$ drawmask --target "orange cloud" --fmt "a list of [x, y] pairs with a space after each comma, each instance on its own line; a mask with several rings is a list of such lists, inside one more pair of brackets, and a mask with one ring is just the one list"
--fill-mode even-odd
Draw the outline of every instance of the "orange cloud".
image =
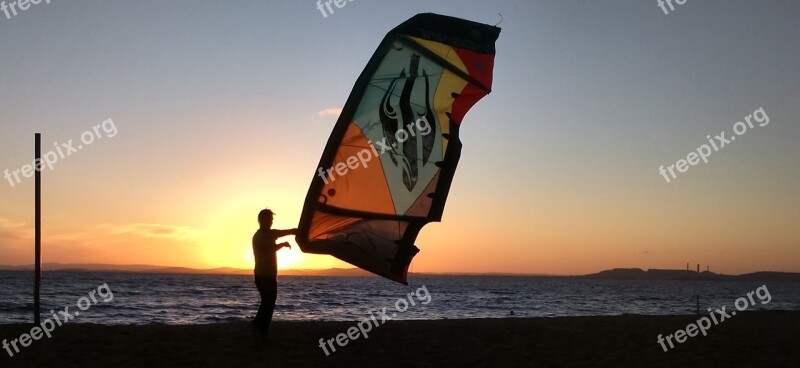
[[[130, 224], [102, 224], [80, 231], [56, 234], [44, 233], [42, 243], [44, 262], [77, 263], [108, 263], [123, 264], [142, 263], [162, 265], [183, 264], [196, 262], [203, 256], [197, 241], [200, 237], [198, 230], [187, 226], [160, 224], [132, 223]], [[33, 230], [24, 223], [0, 218], [0, 258], [3, 264], [33, 264]]]
[[25, 227], [27, 225], [23, 222], [14, 222], [8, 219], [0, 217], [0, 240], [15, 239], [23, 238], [30, 235]]
[[17, 222], [4, 218], [0, 218], [0, 258], [4, 262], [19, 263], [20, 260], [26, 259], [32, 262], [33, 248], [33, 233], [32, 229], [28, 228], [24, 222]]
[[341, 108], [328, 108], [318, 112], [318, 116], [323, 117], [337, 117], [341, 114], [342, 110]]
[[131, 235], [149, 238], [154, 238], [183, 241], [192, 241], [198, 239], [198, 231], [190, 227], [184, 226], [157, 224], [135, 223], [112, 228], [111, 234], [116, 235]]

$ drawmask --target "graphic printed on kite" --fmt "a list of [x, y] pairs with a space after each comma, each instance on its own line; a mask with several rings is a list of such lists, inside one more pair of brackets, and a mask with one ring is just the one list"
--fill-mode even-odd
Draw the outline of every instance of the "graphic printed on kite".
[[[402, 128], [407, 123], [410, 128], [410, 123], [417, 115], [414, 110], [414, 106], [421, 106], [424, 102], [419, 100], [411, 101], [418, 80], [424, 80], [424, 101], [425, 109], [422, 116], [425, 120], [437, 121], [431, 105], [430, 93], [430, 77], [424, 68], [420, 71], [421, 56], [415, 53], [411, 55], [407, 75], [404, 67], [392, 81], [381, 99], [378, 110], [380, 122], [385, 136], [388, 137], [393, 148], [400, 152], [390, 152], [390, 157], [395, 166], [402, 169], [403, 183], [409, 191], [413, 191], [419, 180], [420, 167], [428, 164], [437, 137], [429, 131], [422, 135], [419, 140], [412, 134], [407, 140], [393, 139], [393, 131], [396, 139], [398, 127]], [[405, 46], [395, 45], [395, 50], [402, 50]], [[392, 96], [399, 96], [395, 105], [392, 100]], [[419, 159], [418, 151], [421, 145], [422, 160]], [[431, 128], [435, 133], [435, 124]]]
[[[353, 155], [348, 157], [344, 160], [333, 164], [329, 169], [318, 168], [317, 174], [323, 181], [326, 185], [336, 180], [334, 173], [341, 177], [345, 175], [351, 170], [355, 170], [361, 167], [365, 168], [369, 167], [368, 163], [374, 158], [388, 152], [391, 156], [393, 160], [396, 164], [395, 151], [399, 145], [416, 137], [418, 132], [423, 136], [428, 136], [433, 130], [432, 126], [425, 116], [424, 116], [396, 131], [393, 135], [385, 136], [379, 141], [373, 142], [368, 140], [369, 148], [365, 148]], [[380, 147], [380, 151], [374, 146], [376, 145]]]

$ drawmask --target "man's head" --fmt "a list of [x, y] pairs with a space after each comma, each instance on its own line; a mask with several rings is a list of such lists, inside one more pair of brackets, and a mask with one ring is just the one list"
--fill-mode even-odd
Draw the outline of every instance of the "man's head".
[[269, 209], [263, 209], [265, 210], [260, 211], [258, 215], [258, 219], [260, 227], [266, 229], [270, 229], [272, 225], [273, 221], [274, 213]]

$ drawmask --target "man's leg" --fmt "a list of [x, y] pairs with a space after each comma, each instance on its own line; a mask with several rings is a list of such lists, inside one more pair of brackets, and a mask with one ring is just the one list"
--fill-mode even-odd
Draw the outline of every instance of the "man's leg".
[[257, 313], [255, 318], [253, 322], [257, 329], [262, 329], [266, 312], [265, 304], [266, 298], [266, 285], [265, 278], [261, 276], [255, 275], [255, 283], [260, 295], [261, 302]]
[[269, 278], [265, 278], [265, 288], [264, 299], [262, 299], [262, 308], [264, 308], [264, 313], [263, 317], [264, 321], [262, 323], [263, 327], [263, 332], [265, 335], [268, 331], [272, 318], [277, 297], [277, 280], [274, 276]]

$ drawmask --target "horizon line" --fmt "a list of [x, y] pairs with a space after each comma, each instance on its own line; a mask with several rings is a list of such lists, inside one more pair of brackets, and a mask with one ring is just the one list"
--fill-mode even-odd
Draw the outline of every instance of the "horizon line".
[[[126, 272], [133, 273], [138, 272], [159, 273], [157, 271], [180, 270], [200, 272], [208, 274], [249, 274], [254, 271], [250, 268], [242, 268], [225, 266], [209, 268], [198, 268], [182, 266], [170, 266], [146, 264], [116, 264], [94, 263], [70, 263], [48, 262], [41, 266], [61, 266], [61, 269], [49, 270], [50, 272], [57, 271], [118, 272]], [[470, 275], [521, 276], [556, 277], [575, 277], [595, 275], [611, 271], [664, 271], [687, 272], [693, 274], [710, 274], [722, 276], [737, 276], [761, 273], [784, 273], [791, 274], [800, 273], [791, 271], [761, 270], [743, 273], [736, 275], [732, 274], [716, 273], [712, 271], [699, 271], [684, 269], [672, 269], [629, 267], [617, 267], [584, 274], [560, 274], [513, 272], [489, 271], [482, 272], [454, 271], [409, 272], [410, 274], [423, 275], [444, 275], [455, 276], [462, 275], [466, 276]], [[301, 268], [279, 269], [278, 274], [289, 272], [320, 273], [328, 271], [362, 273], [366, 276], [377, 276], [358, 267], [332, 267], [330, 268]], [[35, 268], [33, 264], [15, 265], [0, 264], [0, 271], [22, 271]], [[96, 267], [96, 269], [85, 269], [81, 267]], [[110, 269], [102, 269], [102, 267], [113, 267]]]

